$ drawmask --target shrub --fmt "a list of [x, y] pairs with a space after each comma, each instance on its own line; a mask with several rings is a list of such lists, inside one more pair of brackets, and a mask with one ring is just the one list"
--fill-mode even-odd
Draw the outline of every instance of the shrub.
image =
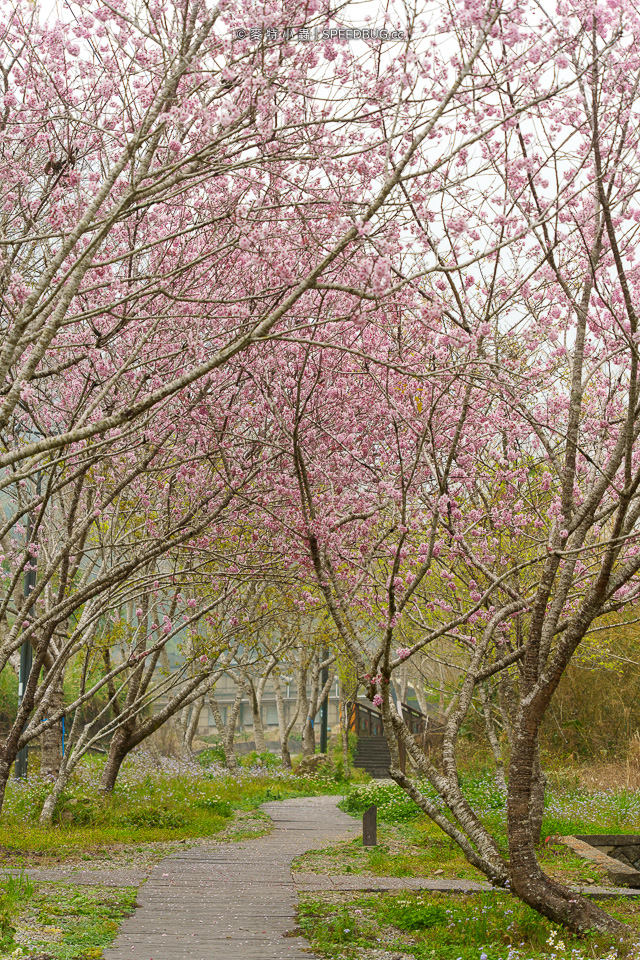
[[86, 797], [63, 796], [56, 806], [54, 821], [59, 824], [72, 824], [80, 826], [89, 826], [104, 821], [105, 811], [96, 798]]
[[432, 927], [446, 924], [448, 920], [447, 913], [443, 905], [430, 903], [414, 898], [405, 899], [397, 899], [385, 917], [386, 921], [401, 930], [411, 931], [428, 929]]
[[207, 768], [214, 764], [226, 765], [226, 760], [223, 748], [220, 744], [215, 744], [203, 750], [196, 756], [196, 760], [203, 768]]
[[281, 766], [281, 760], [277, 755], [269, 751], [264, 752], [259, 754], [254, 750], [241, 759], [240, 763], [242, 767], [253, 767], [255, 766], [264, 767], [268, 770]]
[[132, 811], [121, 817], [119, 822], [125, 825], [129, 825], [139, 827], [149, 827], [165, 829], [176, 829], [185, 826], [187, 822], [185, 817], [164, 807], [160, 806], [154, 808], [140, 809]]
[[390, 822], [407, 821], [415, 819], [422, 813], [414, 802], [407, 796], [397, 784], [371, 782], [367, 784], [352, 786], [341, 806], [347, 813], [361, 814], [374, 803], [378, 809], [378, 816], [380, 820]]

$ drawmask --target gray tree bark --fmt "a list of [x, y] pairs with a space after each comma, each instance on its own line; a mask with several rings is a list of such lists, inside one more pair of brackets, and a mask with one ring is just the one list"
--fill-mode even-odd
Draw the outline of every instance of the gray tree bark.
[[[63, 759], [62, 730], [62, 719], [44, 731], [41, 738], [41, 756], [40, 773], [42, 777], [49, 779], [57, 779]], [[53, 680], [49, 696], [47, 709], [50, 716], [56, 713], [64, 708], [64, 673], [60, 670]]]

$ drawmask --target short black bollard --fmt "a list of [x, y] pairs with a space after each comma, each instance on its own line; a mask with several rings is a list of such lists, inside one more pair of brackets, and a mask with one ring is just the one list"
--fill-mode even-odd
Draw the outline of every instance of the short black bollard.
[[372, 805], [363, 813], [363, 846], [377, 846], [377, 809], [376, 805]]

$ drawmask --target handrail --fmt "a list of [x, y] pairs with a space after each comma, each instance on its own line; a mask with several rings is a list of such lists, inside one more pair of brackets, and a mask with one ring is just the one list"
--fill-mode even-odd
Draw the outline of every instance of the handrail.
[[[368, 738], [384, 736], [382, 717], [380, 711], [373, 707], [358, 701], [350, 701], [346, 703], [347, 729], [360, 737]], [[420, 711], [402, 702], [400, 706], [402, 718], [410, 732], [424, 750], [426, 746], [427, 738], [430, 731], [442, 725]], [[404, 742], [398, 737], [398, 750], [401, 771], [406, 772], [406, 751]]]
[[360, 737], [383, 736], [382, 718], [380, 712], [371, 707], [356, 701], [347, 703], [348, 719], [348, 729], [354, 732]]
[[[373, 707], [358, 701], [350, 701], [347, 705], [349, 729], [361, 736], [383, 736], [381, 712]], [[418, 710], [402, 702], [401, 707], [401, 715], [412, 734], [422, 736], [429, 725], [434, 726], [432, 718]]]

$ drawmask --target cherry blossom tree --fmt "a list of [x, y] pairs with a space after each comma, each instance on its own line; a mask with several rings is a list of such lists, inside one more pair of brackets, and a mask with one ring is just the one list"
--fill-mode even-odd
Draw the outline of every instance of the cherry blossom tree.
[[[437, 10], [425, 27], [409, 16], [406, 43], [391, 56], [358, 57], [335, 42], [322, 47], [232, 40], [232, 23], [328, 22], [323, 4], [124, 7], [79, 5], [75, 22], [42, 27], [29, 5], [3, 15], [5, 97], [0, 161], [9, 196], [3, 215], [1, 487], [20, 509], [7, 520], [6, 534], [25, 528], [8, 565], [7, 605], [12, 604], [46, 514], [43, 490], [56, 492], [61, 469], [71, 511], [81, 471], [136, 448], [130, 471], [100, 491], [100, 507], [79, 498], [79, 539], [92, 511], [107, 509], [143, 476], [169, 435], [191, 440], [196, 460], [179, 497], [166, 496], [166, 530], [145, 521], [144, 544], [107, 579], [92, 576], [39, 619], [32, 612], [46, 581], [11, 616], [3, 663], [37, 632], [41, 666], [59, 624], [117, 580], [118, 585], [170, 549], [221, 536], [222, 512], [261, 511], [256, 539], [303, 579], [302, 606], [330, 615], [339, 648], [382, 711], [392, 757], [391, 774], [485, 874], [558, 923], [620, 932], [620, 926], [598, 907], [544, 876], [534, 848], [543, 798], [538, 742], [540, 722], [569, 660], [592, 625], [637, 597], [638, 415], [635, 238], [636, 233], [638, 20], [631, 4], [560, 3], [554, 15], [524, 3], [466, 1]], [[478, 690], [502, 675], [511, 677], [511, 737], [507, 810], [509, 862], [464, 795], [456, 762], [456, 740]], [[411, 658], [447, 642], [457, 651], [462, 679], [448, 714], [440, 768], [425, 755], [392, 705], [391, 678]], [[35, 673], [3, 759], [5, 774], [37, 695]], [[429, 787], [399, 767], [398, 736]], [[55, 563], [68, 580], [72, 549], [65, 546]], [[246, 551], [233, 566], [253, 565]]]
[[[39, 821], [41, 825], [50, 824], [57, 804], [74, 771], [88, 751], [108, 739], [109, 749], [101, 783], [102, 791], [107, 794], [113, 789], [123, 761], [130, 751], [139, 745], [184, 708], [203, 699], [233, 658], [238, 641], [231, 638], [224, 650], [212, 654], [209, 650], [182, 662], [177, 670], [159, 668], [168, 646], [184, 630], [192, 630], [221, 602], [219, 597], [201, 609], [193, 612], [178, 624], [170, 627], [166, 618], [160, 636], [147, 638], [144, 634], [125, 650], [117, 661], [109, 664], [110, 669], [89, 682], [89, 662], [96, 644], [85, 649], [80, 688], [75, 702], [60, 709], [61, 715], [74, 714], [63, 756], [51, 790], [44, 802]], [[82, 708], [90, 705], [106, 691], [107, 701], [87, 719]], [[33, 719], [25, 732], [24, 741], [38, 735], [41, 729]], [[103, 638], [98, 638], [103, 652], [109, 649]]]
[[[186, 418], [197, 426], [221, 400], [230, 361], [271, 337], [304, 337], [308, 315], [318, 324], [345, 305], [345, 283], [367, 275], [377, 296], [389, 275], [389, 255], [398, 237], [399, 188], [417, 161], [438, 170], [444, 159], [424, 160], [428, 140], [447, 136], [448, 111], [466, 110], [466, 98], [484, 71], [480, 57], [502, 12], [494, 3], [467, 16], [471, 44], [455, 40], [456, 20], [447, 16], [445, 26], [461, 51], [452, 70], [441, 69], [434, 89], [409, 40], [384, 69], [380, 59], [365, 63], [334, 41], [324, 44], [321, 58], [310, 46], [234, 40], [232, 24], [249, 16], [260, 22], [326, 21], [329, 11], [318, 3], [254, 9], [246, 5], [171, 4], [148, 7], [70, 3], [66, 22], [45, 22], [36, 5], [19, 3], [3, 6], [0, 22], [3, 86], [0, 165], [4, 194], [0, 240], [2, 315], [0, 431], [2, 438], [0, 490], [15, 509], [7, 511], [3, 534], [12, 538], [2, 614], [7, 628], [0, 666], [37, 637], [36, 665], [3, 755], [6, 776], [35, 697], [40, 667], [61, 692], [62, 668], [51, 670], [53, 635], [86, 604], [168, 550], [171, 538], [192, 537], [206, 520], [203, 500], [155, 539], [154, 546], [96, 576], [84, 555], [83, 540], [100, 537], [106, 518], [93, 524], [91, 512], [109, 512], [151, 466], [153, 456]], [[38, 565], [38, 586], [17, 605], [21, 576], [31, 574], [52, 497], [65, 498], [71, 527], [49, 566]], [[115, 489], [104, 490], [102, 461], [112, 462], [134, 457]], [[233, 425], [234, 402], [226, 397], [217, 409], [218, 448]], [[35, 617], [33, 611], [52, 582], [59, 599]], [[491, 132], [496, 121], [485, 117], [485, 126], [469, 133], [470, 142]], [[465, 137], [444, 150], [449, 160], [465, 152]], [[376, 248], [365, 238], [374, 227]]]
[[[330, 331], [281, 353], [278, 367], [264, 357], [252, 367], [260, 415], [271, 421], [259, 429], [282, 457], [280, 500], [263, 504], [289, 558], [308, 574], [310, 609], [324, 604], [369, 696], [382, 711], [392, 759], [391, 775], [494, 883], [508, 886], [530, 906], [577, 932], [590, 927], [624, 935], [624, 927], [598, 907], [545, 875], [535, 855], [545, 795], [537, 738], [543, 717], [571, 657], [598, 622], [637, 600], [640, 583], [638, 472], [637, 297], [635, 186], [638, 176], [636, 35], [640, 25], [632, 8], [563, 5], [555, 25], [563, 46], [555, 61], [559, 87], [553, 96], [503, 123], [500, 138], [484, 140], [457, 173], [415, 179], [408, 191], [414, 217], [413, 252], [392, 262], [384, 310], [363, 281], [345, 291], [368, 311], [368, 322], [352, 342], [335, 326], [344, 353], [332, 353]], [[508, 690], [510, 734], [506, 816], [509, 861], [465, 795], [458, 773], [456, 744], [473, 702], [483, 703], [493, 682]], [[461, 678], [447, 715], [440, 765], [429, 758], [394, 707], [390, 679], [413, 657], [445, 643], [454, 651]], [[523, 92], [514, 77], [488, 113], [517, 107]], [[421, 778], [401, 770], [398, 737]]]
[[[138, 741], [142, 738], [136, 715], [162, 652], [166, 635], [172, 636], [192, 617], [191, 605], [202, 609], [226, 596], [235, 579], [216, 578], [210, 557], [216, 541], [228, 532], [227, 523], [238, 533], [247, 525], [248, 516], [234, 514], [234, 492], [256, 472], [242, 440], [243, 469], [235, 481], [226, 475], [232, 464], [233, 444], [226, 443], [224, 463], [211, 443], [205, 457], [193, 452], [200, 424], [193, 418], [177, 438], [175, 425], [165, 418], [163, 433], [133, 435], [111, 444], [108, 461], [103, 450], [90, 448], [53, 465], [45, 484], [16, 484], [17, 501], [6, 501], [0, 541], [4, 548], [2, 617], [6, 626], [0, 653], [3, 669], [26, 643], [33, 647], [34, 659], [14, 724], [0, 748], [3, 790], [17, 751], [34, 738], [54, 729], [63, 717], [101, 689], [108, 680], [130, 664], [123, 716], [129, 716]], [[102, 681], [81, 694], [79, 703], [65, 704], [61, 686], [68, 664], [94, 655], [101, 648], [104, 668]], [[108, 644], [96, 644], [96, 636], [118, 621], [125, 630], [130, 646], [114, 668]], [[206, 548], [208, 552], [204, 571], [193, 564]], [[36, 574], [28, 592], [22, 589], [23, 579]], [[232, 551], [226, 548], [227, 564], [233, 561]], [[118, 707], [118, 699], [112, 694], [112, 708]]]

